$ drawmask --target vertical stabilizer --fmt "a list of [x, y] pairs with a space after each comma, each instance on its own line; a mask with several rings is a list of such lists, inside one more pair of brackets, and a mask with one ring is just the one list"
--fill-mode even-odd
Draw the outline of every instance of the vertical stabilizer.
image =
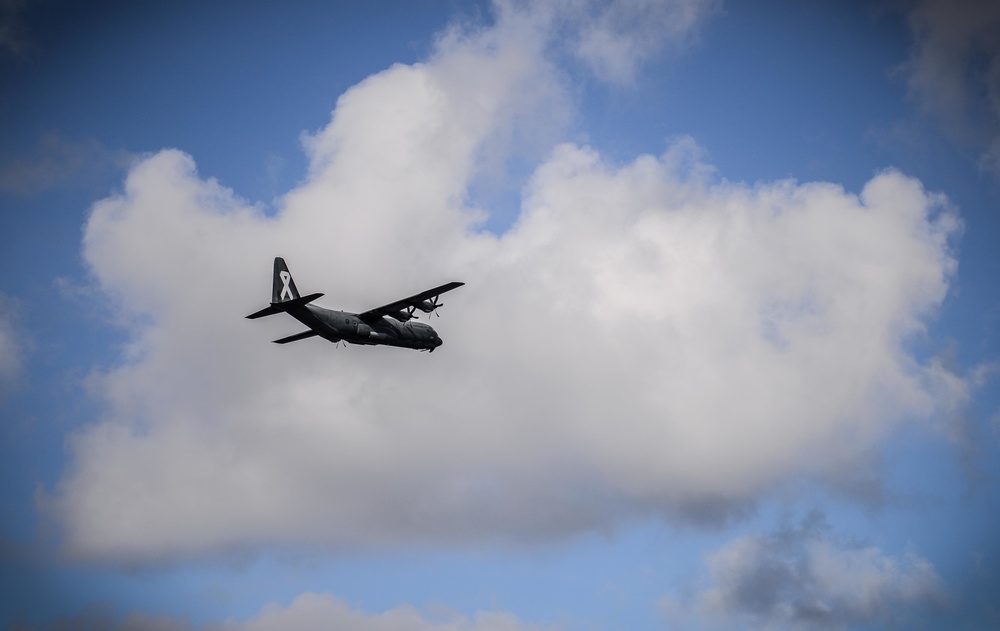
[[298, 299], [300, 297], [294, 282], [283, 258], [277, 256], [274, 260], [273, 282], [272, 289], [272, 304], [276, 304]]
[[[254, 319], [285, 312], [294, 312], [301, 309], [311, 302], [322, 296], [322, 293], [314, 293], [304, 297], [300, 296], [283, 258], [275, 257], [274, 264], [271, 305], [245, 317], [249, 319]], [[283, 343], [303, 338], [303, 336], [295, 336], [277, 341]]]

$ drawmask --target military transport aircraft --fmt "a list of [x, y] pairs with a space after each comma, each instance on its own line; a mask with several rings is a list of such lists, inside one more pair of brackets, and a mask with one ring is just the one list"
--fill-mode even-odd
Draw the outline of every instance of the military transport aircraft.
[[282, 344], [317, 336], [334, 343], [342, 341], [362, 345], [385, 345], [432, 351], [443, 342], [431, 326], [410, 320], [416, 318], [415, 309], [430, 314], [443, 305], [438, 302], [439, 295], [465, 285], [461, 282], [451, 282], [359, 314], [325, 309], [309, 303], [324, 295], [320, 292], [301, 297], [282, 257], [275, 257], [274, 262], [271, 305], [246, 317], [252, 319], [285, 312], [306, 325], [310, 330], [273, 341]]

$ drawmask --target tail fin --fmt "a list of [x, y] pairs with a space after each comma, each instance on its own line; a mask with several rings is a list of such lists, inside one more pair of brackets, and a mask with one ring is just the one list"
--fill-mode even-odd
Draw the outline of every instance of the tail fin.
[[321, 293], [315, 293], [304, 297], [300, 296], [285, 262], [282, 257], [275, 257], [274, 264], [271, 305], [246, 317], [250, 319], [254, 319], [287, 311], [291, 309], [299, 308], [324, 295]]
[[276, 304], [287, 301], [298, 299], [300, 296], [291, 275], [283, 258], [277, 256], [274, 260], [273, 276], [272, 295], [271, 303]]

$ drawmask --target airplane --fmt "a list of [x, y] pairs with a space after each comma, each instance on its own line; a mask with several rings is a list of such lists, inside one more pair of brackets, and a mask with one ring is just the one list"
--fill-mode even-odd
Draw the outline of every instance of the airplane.
[[358, 314], [328, 309], [309, 304], [325, 294], [317, 293], [300, 296], [283, 257], [276, 257], [274, 261], [271, 305], [245, 317], [251, 320], [280, 313], [287, 313], [307, 326], [309, 330], [273, 341], [279, 345], [318, 336], [334, 343], [344, 342], [361, 345], [386, 345], [432, 352], [444, 343], [431, 326], [410, 320], [416, 319], [415, 310], [430, 314], [443, 305], [438, 302], [440, 295], [464, 285], [464, 282], [451, 282]]

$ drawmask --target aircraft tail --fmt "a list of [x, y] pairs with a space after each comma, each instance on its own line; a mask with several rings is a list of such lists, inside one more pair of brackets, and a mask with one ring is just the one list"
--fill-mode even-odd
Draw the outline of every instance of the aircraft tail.
[[300, 297], [297, 289], [285, 262], [282, 257], [275, 257], [273, 271], [272, 296], [271, 303], [276, 304], [290, 300], [294, 300]]
[[316, 293], [305, 296], [300, 296], [291, 275], [283, 258], [278, 256], [274, 260], [271, 306], [247, 316], [250, 320], [287, 311], [304, 305], [322, 296], [322, 293]]

